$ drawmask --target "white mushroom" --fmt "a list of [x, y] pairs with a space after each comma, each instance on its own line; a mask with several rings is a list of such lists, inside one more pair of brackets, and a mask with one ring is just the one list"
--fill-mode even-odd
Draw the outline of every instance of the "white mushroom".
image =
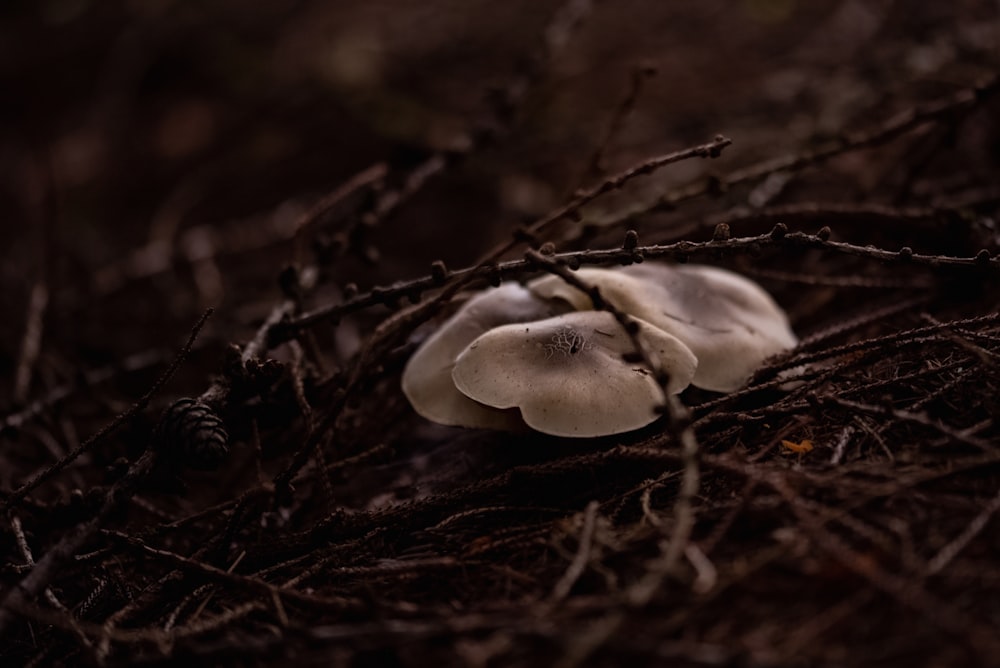
[[[616, 307], [676, 337], [689, 347], [699, 361], [692, 384], [700, 388], [723, 392], [733, 391], [742, 386], [767, 358], [793, 348], [797, 341], [783, 312], [766, 292], [756, 284], [732, 272], [708, 266], [644, 263], [617, 270], [589, 268], [580, 269], [577, 274], [582, 281], [599, 289], [603, 297]], [[588, 310], [594, 307], [589, 297], [556, 276], [547, 276], [530, 283], [528, 287], [539, 297], [565, 299], [575, 310]]]
[[[537, 431], [559, 436], [591, 437], [630, 431], [651, 423], [657, 416], [656, 408], [663, 403], [662, 390], [646, 367], [624, 361], [623, 354], [635, 351], [632, 340], [610, 312], [586, 311], [570, 313], [535, 322], [497, 327], [480, 336], [459, 355], [451, 375], [458, 390], [477, 401], [499, 409], [519, 408], [524, 422]], [[698, 363], [693, 353], [677, 338], [647, 323], [637, 320], [640, 326], [638, 335], [646, 347], [669, 374], [668, 392], [678, 393], [689, 384]]]
[[472, 298], [422, 344], [407, 363], [402, 376], [402, 389], [416, 412], [426, 418], [440, 424], [503, 430], [516, 430], [525, 428], [516, 411], [503, 411], [477, 403], [457, 390], [452, 380], [452, 367], [460, 352], [481, 334], [497, 326], [546, 318], [556, 314], [557, 307], [535, 296], [518, 283], [508, 283], [496, 288], [487, 290]]

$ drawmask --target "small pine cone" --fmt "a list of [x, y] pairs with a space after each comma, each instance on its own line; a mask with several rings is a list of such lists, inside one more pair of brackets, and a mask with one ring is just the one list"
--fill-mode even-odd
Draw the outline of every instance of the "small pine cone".
[[182, 398], [173, 403], [164, 413], [157, 427], [157, 440], [164, 453], [192, 468], [203, 470], [212, 470], [218, 467], [229, 451], [228, 436], [222, 420], [208, 404], [189, 398]]
[[245, 366], [245, 370], [251, 380], [264, 389], [269, 387], [279, 380], [284, 372], [285, 366], [280, 361], [270, 358], [263, 359], [253, 358], [246, 361]]

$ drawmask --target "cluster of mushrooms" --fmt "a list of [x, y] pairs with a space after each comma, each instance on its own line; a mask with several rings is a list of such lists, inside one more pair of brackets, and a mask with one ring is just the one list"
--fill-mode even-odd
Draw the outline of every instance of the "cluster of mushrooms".
[[[476, 294], [422, 344], [406, 365], [402, 379], [402, 389], [418, 415], [445, 425], [516, 431], [527, 427], [547, 434], [572, 437], [594, 437], [635, 430], [656, 420], [664, 393], [645, 366], [627, 361], [634, 350], [633, 340], [610, 312], [596, 310], [589, 296], [554, 274], [524, 284], [508, 283]], [[638, 337], [670, 378], [666, 391], [677, 394], [690, 384], [709, 391], [732, 392], [742, 386], [767, 358], [795, 347], [797, 340], [783, 311], [760, 286], [732, 272], [704, 265], [671, 265], [649, 262], [616, 269], [582, 268], [575, 273], [585, 284], [598, 288], [603, 298], [639, 323]]]

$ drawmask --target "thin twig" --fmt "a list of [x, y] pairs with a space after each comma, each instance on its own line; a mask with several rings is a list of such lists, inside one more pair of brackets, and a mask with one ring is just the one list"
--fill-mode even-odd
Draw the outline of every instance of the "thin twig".
[[43, 321], [49, 299], [49, 291], [45, 280], [39, 280], [33, 285], [29, 298], [21, 349], [16, 370], [13, 395], [16, 402], [22, 402], [27, 398], [34, 366], [40, 352], [43, 333]]
[[[88, 521], [72, 530], [56, 543], [21, 581], [7, 592], [0, 601], [0, 637], [4, 634], [17, 609], [30, 598], [46, 588], [61, 566], [70, 560], [100, 527], [110, 514], [135, 491], [138, 485], [152, 469], [157, 455], [155, 450], [147, 449], [105, 495], [100, 508]], [[197, 321], [188, 339], [174, 360], [146, 394], [129, 409], [59, 462], [40, 474], [9, 497], [2, 508], [6, 511], [29, 492], [105, 436], [143, 410], [154, 395], [168, 381], [187, 355], [212, 311], [208, 309]]]
[[1000, 88], [1000, 76], [995, 76], [975, 87], [963, 89], [948, 97], [903, 111], [872, 130], [845, 134], [839, 139], [821, 147], [751, 165], [731, 172], [724, 177], [702, 179], [684, 187], [669, 192], [637, 211], [630, 211], [605, 224], [610, 225], [623, 224], [637, 216], [651, 212], [672, 210], [683, 202], [703, 196], [714, 191], [724, 191], [740, 184], [757, 180], [778, 172], [794, 171], [810, 165], [819, 164], [846, 153], [883, 144], [924, 125], [942, 120], [970, 110], [980, 105]]
[[[908, 249], [895, 251], [831, 240], [825, 236], [796, 232], [788, 232], [700, 242], [681, 241], [665, 245], [640, 246], [634, 249], [619, 248], [561, 253], [552, 256], [553, 261], [570, 266], [591, 265], [610, 265], [634, 262], [637, 258], [650, 259], [686, 259], [720, 254], [756, 253], [766, 248], [796, 251], [806, 248], [814, 248], [876, 261], [940, 269], [945, 268], [968, 272], [993, 280], [1000, 275], [1000, 259], [993, 257], [960, 257], [914, 253]], [[394, 303], [407, 295], [434, 289], [439, 283], [432, 275], [365, 292], [340, 304], [323, 307], [276, 325], [272, 338], [273, 342], [286, 340], [299, 330], [330, 321], [373, 306]], [[462, 287], [472, 284], [482, 285], [496, 279], [510, 279], [537, 271], [535, 263], [525, 260], [511, 260], [491, 265], [482, 264], [453, 271], [451, 275], [462, 280]], [[453, 289], [441, 292], [450, 298], [458, 291]]]
[[152, 556], [165, 560], [173, 566], [189, 572], [194, 572], [220, 583], [240, 585], [268, 595], [277, 594], [302, 604], [308, 604], [316, 608], [342, 610], [357, 607], [360, 602], [350, 599], [332, 598], [312, 595], [293, 589], [272, 584], [254, 577], [233, 573], [233, 567], [224, 570], [198, 560], [169, 551], [153, 547], [136, 537], [114, 530], [104, 530], [104, 534]]
[[5, 499], [0, 512], [5, 512], [44, 482], [67, 466], [145, 409], [153, 397], [171, 378], [190, 351], [200, 331], [213, 312], [211, 308], [206, 310], [193, 327], [188, 340], [163, 372], [146, 393], [135, 402], [132, 406], [74, 449], [63, 458], [37, 474], [30, 480], [12, 493]]
[[[643, 362], [652, 372], [662, 392], [668, 432], [673, 442], [681, 446], [681, 459], [684, 469], [679, 492], [674, 504], [673, 530], [669, 538], [661, 547], [661, 554], [642, 578], [627, 590], [625, 602], [630, 609], [642, 609], [649, 604], [668, 576], [675, 575], [678, 564], [688, 545], [695, 522], [693, 502], [700, 484], [699, 448], [688, 411], [667, 388], [669, 376], [656, 357], [647, 350], [632, 317], [604, 298], [598, 288], [588, 284], [565, 266], [553, 259], [530, 250], [526, 258], [586, 294], [590, 299], [595, 309], [609, 312], [623, 328]], [[620, 628], [627, 618], [626, 611], [617, 611], [609, 615], [584, 638], [575, 643], [559, 665], [569, 667], [583, 662]]]
[[130, 468], [126, 474], [109, 490], [99, 511], [86, 522], [68, 533], [53, 546], [21, 581], [11, 588], [0, 601], [0, 637], [4, 634], [19, 608], [30, 599], [46, 588], [62, 566], [73, 558], [76, 553], [97, 531], [110, 514], [127, 498], [134, 492], [138, 485], [152, 469], [156, 455], [155, 451], [147, 450]]
[[987, 525], [992, 517], [1000, 508], [1000, 492], [989, 501], [986, 506], [969, 524], [958, 536], [942, 548], [938, 552], [928, 563], [926, 570], [927, 575], [936, 575], [946, 568], [954, 559]]
[[72, 382], [63, 383], [53, 388], [44, 396], [34, 400], [20, 410], [9, 414], [0, 419], [0, 434], [19, 429], [48, 410], [60, 404], [75, 394], [94, 387], [119, 375], [140, 372], [169, 361], [172, 357], [168, 351], [158, 350], [151, 350], [129, 355], [116, 364], [98, 368], [84, 373]]
[[[93, 646], [90, 640], [80, 627], [70, 611], [50, 588], [46, 588], [43, 595], [55, 609], [65, 615], [68, 624], [74, 635], [86, 651], [92, 652]], [[20, 520], [17, 516], [11, 516], [10, 521], [15, 538], [27, 566], [34, 567], [35, 563], [32, 552], [27, 542]]]
[[593, 535], [596, 524], [596, 518], [599, 505], [595, 500], [587, 504], [583, 514], [583, 526], [580, 533], [578, 548], [577, 552], [566, 571], [554, 587], [550, 597], [550, 601], [557, 602], [563, 600], [568, 596], [573, 586], [585, 570], [589, 561], [592, 547]]
[[628, 89], [622, 100], [617, 104], [605, 130], [582, 171], [581, 177], [577, 181], [581, 184], [605, 171], [604, 159], [613, 140], [619, 133], [625, 122], [634, 110], [643, 90], [643, 86], [648, 79], [656, 73], [656, 69], [648, 64], [641, 64], [633, 67], [630, 74]]
[[995, 445], [983, 440], [965, 434], [946, 425], [940, 421], [929, 417], [926, 413], [901, 410], [885, 406], [880, 406], [853, 401], [830, 395], [818, 396], [821, 406], [836, 406], [879, 417], [890, 417], [903, 421], [930, 427], [950, 439], [976, 448], [984, 452], [988, 452], [997, 450]]

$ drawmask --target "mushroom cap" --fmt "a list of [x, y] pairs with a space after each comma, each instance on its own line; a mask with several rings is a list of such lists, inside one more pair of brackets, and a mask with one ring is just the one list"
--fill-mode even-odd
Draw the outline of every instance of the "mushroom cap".
[[[559, 436], [590, 437], [626, 432], [649, 424], [657, 418], [657, 407], [663, 404], [663, 392], [648, 368], [624, 361], [623, 354], [635, 351], [632, 340], [611, 313], [581, 310], [534, 322], [497, 327], [480, 336], [459, 355], [451, 375], [458, 390], [479, 402], [501, 409], [518, 407], [525, 423], [537, 431]], [[640, 326], [638, 335], [669, 375], [668, 392], [678, 393], [689, 384], [698, 363], [694, 354], [677, 338], [645, 322], [637, 320]]]
[[[769, 295], [755, 283], [730, 271], [703, 265], [668, 265], [660, 263], [644, 263], [617, 270], [586, 268], [577, 271], [580, 280], [599, 289], [603, 297], [618, 308], [678, 338], [688, 346], [699, 360], [692, 384], [703, 389], [724, 392], [734, 391], [743, 385], [767, 358], [792, 348], [798, 343], [784, 313]], [[589, 297], [556, 276], [546, 276], [529, 283], [529, 289], [542, 298], [560, 298], [578, 310], [593, 309], [593, 304]]]
[[452, 379], [452, 368], [460, 352], [480, 335], [496, 326], [547, 318], [558, 312], [556, 306], [539, 298], [517, 283], [506, 283], [499, 287], [486, 290], [470, 299], [459, 310], [425, 341], [409, 360], [402, 374], [402, 389], [415, 411], [424, 418], [446, 425], [503, 430], [523, 430], [524, 426], [516, 411], [502, 411], [476, 402], [457, 390]]

